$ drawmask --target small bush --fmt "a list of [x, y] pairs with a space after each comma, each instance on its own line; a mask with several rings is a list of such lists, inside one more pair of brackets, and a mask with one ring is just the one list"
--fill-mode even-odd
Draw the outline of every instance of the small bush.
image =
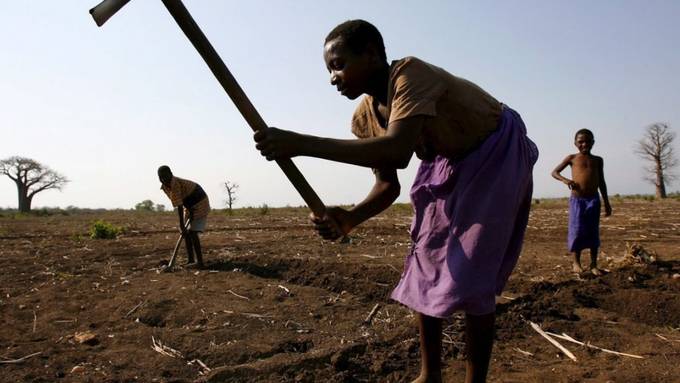
[[150, 200], [145, 200], [141, 202], [140, 202], [135, 205], [134, 210], [139, 211], [153, 211], [154, 209], [154, 202]]
[[267, 204], [265, 203], [266, 204], [262, 204], [259, 209], [259, 213], [262, 215], [267, 215], [269, 212], [269, 208]]
[[115, 239], [120, 234], [124, 231], [122, 227], [115, 226], [112, 224], [101, 220], [95, 222], [90, 230], [90, 237], [94, 239]]
[[28, 213], [16, 212], [8, 216], [9, 218], [17, 220], [21, 220], [29, 218], [29, 214]]
[[413, 213], [413, 208], [411, 204], [409, 203], [395, 203], [390, 206], [390, 210], [396, 213], [409, 215]]
[[44, 207], [39, 209], [31, 211], [31, 213], [34, 215], [40, 217], [44, 217], [53, 215], [53, 212]]

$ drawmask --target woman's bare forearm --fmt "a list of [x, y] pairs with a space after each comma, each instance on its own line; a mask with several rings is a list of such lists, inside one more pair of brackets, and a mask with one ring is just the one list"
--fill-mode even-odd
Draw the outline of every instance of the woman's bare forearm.
[[377, 215], [389, 207], [398, 197], [400, 193], [400, 186], [398, 182], [376, 182], [366, 198], [350, 210], [354, 218], [353, 226], [357, 226], [372, 217]]
[[402, 169], [407, 166], [413, 154], [417, 142], [422, 139], [421, 135], [424, 122], [424, 116], [415, 116], [391, 122], [388, 127], [384, 136], [360, 139], [345, 140], [310, 136], [300, 137], [303, 141], [300, 146], [302, 154], [319, 158], [377, 169]]
[[388, 136], [363, 139], [336, 139], [305, 135], [300, 135], [303, 141], [300, 151], [301, 155], [308, 156], [365, 167], [374, 168], [405, 168], [408, 164], [414, 150], [406, 145], [400, 145], [398, 140]]

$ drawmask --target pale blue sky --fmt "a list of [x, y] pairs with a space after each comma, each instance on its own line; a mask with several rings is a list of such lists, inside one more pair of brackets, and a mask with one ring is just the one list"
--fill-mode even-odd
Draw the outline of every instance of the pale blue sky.
[[[573, 135], [578, 128], [593, 129], [597, 138], [593, 152], [603, 156], [610, 194], [653, 193], [653, 188], [642, 181], [642, 165], [631, 150], [647, 124], [659, 121], [670, 123], [675, 132], [680, 131], [680, 22], [680, 1], [343, 1], [184, 1], [187, 7], [268, 124], [311, 134], [349, 139], [349, 121], [356, 102], [340, 97], [330, 83], [321, 57], [323, 40], [330, 28], [347, 19], [362, 18], [374, 23], [384, 35], [389, 60], [414, 55], [474, 82], [519, 111], [542, 154], [534, 171], [536, 197], [567, 196], [566, 187], [550, 178], [549, 171], [568, 153], [574, 152]], [[240, 184], [237, 206], [284, 206], [304, 203], [274, 163], [265, 161], [253, 147], [250, 129], [159, 0], [133, 0], [103, 27], [98, 29], [87, 12], [97, 1], [72, 1], [2, 1], [0, 9], [0, 159], [13, 155], [29, 156], [50, 166], [73, 180], [62, 192], [50, 191], [37, 195], [33, 206], [129, 208], [143, 199], [170, 204], [160, 190], [155, 168], [167, 163], [177, 175], [197, 181], [206, 189], [214, 207], [223, 207], [225, 196], [220, 184], [226, 180]], [[326, 204], [347, 204], [361, 200], [373, 184], [370, 170], [315, 159], [297, 158], [295, 162]], [[8, 177], [0, 178], [0, 207], [16, 207], [16, 187]], [[399, 173], [403, 187], [400, 200], [405, 203], [418, 161], [414, 156], [409, 168]]]

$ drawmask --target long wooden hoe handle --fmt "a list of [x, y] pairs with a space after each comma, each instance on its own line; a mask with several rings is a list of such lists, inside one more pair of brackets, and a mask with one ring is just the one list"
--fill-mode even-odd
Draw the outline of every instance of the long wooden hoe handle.
[[175, 266], [174, 265], [179, 248], [184, 237], [184, 235], [180, 234], [173, 251], [171, 258], [166, 267], [167, 270], [171, 270]]
[[[184, 238], [184, 233], [181, 233], [177, 241], [173, 251], [172, 255], [168, 264], [166, 267], [167, 272], [168, 271], [172, 271], [180, 245], [182, 241]], [[189, 219], [187, 219], [184, 224], [184, 225], [185, 230], [191, 221], [190, 219]]]
[[[184, 33], [201, 56], [247, 122], [254, 131], [268, 127], [257, 111], [204, 34], [180, 0], [161, 0]], [[276, 162], [315, 215], [322, 217], [325, 212], [325, 206], [318, 196], [295, 165], [290, 159], [280, 159]]]

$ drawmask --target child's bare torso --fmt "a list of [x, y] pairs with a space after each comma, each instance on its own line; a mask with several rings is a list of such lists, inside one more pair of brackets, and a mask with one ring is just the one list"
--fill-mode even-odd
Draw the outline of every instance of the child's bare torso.
[[602, 175], [601, 174], [602, 160], [600, 157], [588, 154], [577, 153], [572, 156], [571, 160], [572, 180], [578, 185], [572, 189], [572, 195], [579, 197], [591, 197], [597, 195]]

